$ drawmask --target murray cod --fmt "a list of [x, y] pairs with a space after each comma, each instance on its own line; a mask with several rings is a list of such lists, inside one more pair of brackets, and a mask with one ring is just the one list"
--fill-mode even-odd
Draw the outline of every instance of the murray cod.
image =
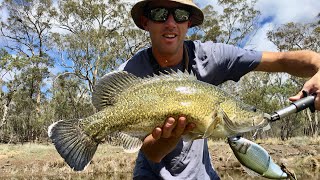
[[151, 133], [154, 128], [163, 124], [165, 119], [169, 117], [177, 117], [184, 114], [188, 121], [196, 124], [196, 128], [183, 138], [187, 141], [203, 138], [224, 138], [263, 127], [268, 123], [264, 117], [264, 113], [258, 111], [249, 106], [242, 103], [229, 95], [217, 87], [207, 83], [197, 80], [195, 75], [179, 71], [166, 74], [156, 75], [145, 78], [140, 78], [124, 71], [119, 71], [107, 74], [98, 82], [93, 93], [92, 102], [99, 111], [90, 117], [78, 120], [61, 120], [52, 124], [48, 129], [48, 134], [59, 153], [70, 167], [77, 171], [83, 170], [90, 162], [99, 144], [107, 139], [123, 147], [126, 152], [135, 152], [139, 150], [142, 144], [142, 138]]

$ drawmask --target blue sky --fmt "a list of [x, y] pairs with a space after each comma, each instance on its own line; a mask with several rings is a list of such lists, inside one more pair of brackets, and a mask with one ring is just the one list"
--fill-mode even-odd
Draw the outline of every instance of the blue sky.
[[[250, 43], [253, 44], [247, 48], [253, 48], [257, 50], [266, 51], [277, 51], [276, 47], [268, 40], [266, 35], [267, 31], [274, 29], [276, 26], [290, 22], [300, 23], [304, 23], [314, 21], [316, 16], [320, 13], [320, 0], [257, 0], [256, 8], [261, 11], [262, 16], [261, 17], [261, 29], [259, 29], [257, 33]], [[219, 10], [219, 8], [217, 5], [217, 0], [195, 0], [195, 2], [204, 5], [211, 4]]]
[[[299, 22], [303, 23], [312, 21], [317, 15], [320, 11], [320, 0], [257, 0], [256, 8], [260, 10], [262, 14], [262, 26], [261, 28], [251, 42], [254, 46], [251, 46], [257, 50], [276, 51], [275, 46], [271, 42], [267, 40], [266, 33], [268, 30], [272, 30], [275, 26], [286, 23], [291, 22]], [[223, 10], [217, 5], [217, 0], [195, 0], [193, 1], [203, 7], [206, 5], [210, 4], [214, 6], [216, 10], [221, 11]], [[129, 2], [137, 2], [137, 0], [122, 0]], [[5, 17], [6, 15], [2, 11], [0, 17]], [[5, 42], [0, 41], [0, 46]], [[0, 0], [1, 4], [4, 0]]]
[[[317, 15], [320, 11], [320, 0], [258, 0], [256, 6], [257, 9], [261, 11], [262, 15], [261, 23], [261, 27], [255, 36], [251, 41], [250, 46], [247, 46], [247, 48], [259, 50], [264, 51], [277, 51], [276, 47], [269, 41], [266, 36], [266, 32], [273, 29], [278, 25], [283, 24], [290, 22], [299, 22], [303, 23], [313, 21]], [[193, 1], [203, 7], [206, 5], [210, 4], [218, 11], [222, 11], [221, 7], [217, 6], [217, 0], [195, 0]], [[53, 72], [61, 71], [62, 69], [57, 66], [55, 69], [52, 69]], [[7, 15], [3, 12], [1, 12], [0, 17], [4, 18]], [[124, 1], [131, 2], [135, 2], [138, 0], [121, 0]], [[5, 42], [0, 39], [0, 48]], [[0, 0], [1, 4], [4, 0]]]

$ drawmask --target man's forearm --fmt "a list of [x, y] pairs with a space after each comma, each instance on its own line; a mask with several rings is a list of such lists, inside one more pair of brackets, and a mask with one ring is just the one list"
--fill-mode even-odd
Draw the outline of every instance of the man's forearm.
[[303, 51], [299, 51], [277, 52], [263, 52], [262, 58], [261, 62], [255, 70], [257, 71], [274, 72], [286, 72], [292, 75], [300, 77], [310, 77], [317, 73], [319, 71], [320, 67], [320, 54], [312, 51], [304, 50]]

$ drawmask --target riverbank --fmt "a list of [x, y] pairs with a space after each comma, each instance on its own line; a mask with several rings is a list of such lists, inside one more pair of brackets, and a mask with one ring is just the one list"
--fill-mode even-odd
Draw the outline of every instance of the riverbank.
[[[0, 179], [91, 179], [132, 179], [132, 171], [134, 166], [137, 153], [129, 154], [123, 152], [121, 148], [112, 146], [105, 144], [100, 145], [95, 155], [91, 164], [82, 172], [75, 172], [70, 169], [56, 151], [52, 144], [38, 144], [29, 143], [22, 145], [0, 144]], [[260, 140], [256, 141], [268, 151], [277, 164], [283, 163], [289, 169], [293, 171], [297, 174], [298, 179], [320, 179], [320, 138], [301, 137], [291, 139], [287, 141], [281, 141], [277, 139]], [[209, 141], [209, 147], [211, 154], [212, 162], [222, 179], [257, 179], [257, 177], [250, 176], [244, 171], [240, 164], [236, 159], [227, 143], [223, 141]]]

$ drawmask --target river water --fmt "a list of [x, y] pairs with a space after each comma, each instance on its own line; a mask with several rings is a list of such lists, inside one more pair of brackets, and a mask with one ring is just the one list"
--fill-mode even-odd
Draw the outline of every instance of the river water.
[[[132, 178], [132, 173], [109, 173], [89, 174], [77, 173], [79, 174], [74, 174], [70, 175], [66, 174], [54, 176], [31, 176], [25, 175], [21, 176], [1, 177], [1, 173], [0, 175], [0, 179], [23, 180], [30, 180], [28, 179], [37, 180], [91, 180], [131, 180]], [[228, 170], [224, 171], [219, 171], [219, 174], [222, 180], [266, 180], [266, 178], [254, 176], [252, 176], [243, 171], [239, 170]], [[302, 180], [306, 179], [311, 180], [319, 180], [320, 178], [320, 174], [319, 169], [315, 170], [309, 170], [305, 169], [303, 170], [294, 170], [295, 173], [298, 180]]]

